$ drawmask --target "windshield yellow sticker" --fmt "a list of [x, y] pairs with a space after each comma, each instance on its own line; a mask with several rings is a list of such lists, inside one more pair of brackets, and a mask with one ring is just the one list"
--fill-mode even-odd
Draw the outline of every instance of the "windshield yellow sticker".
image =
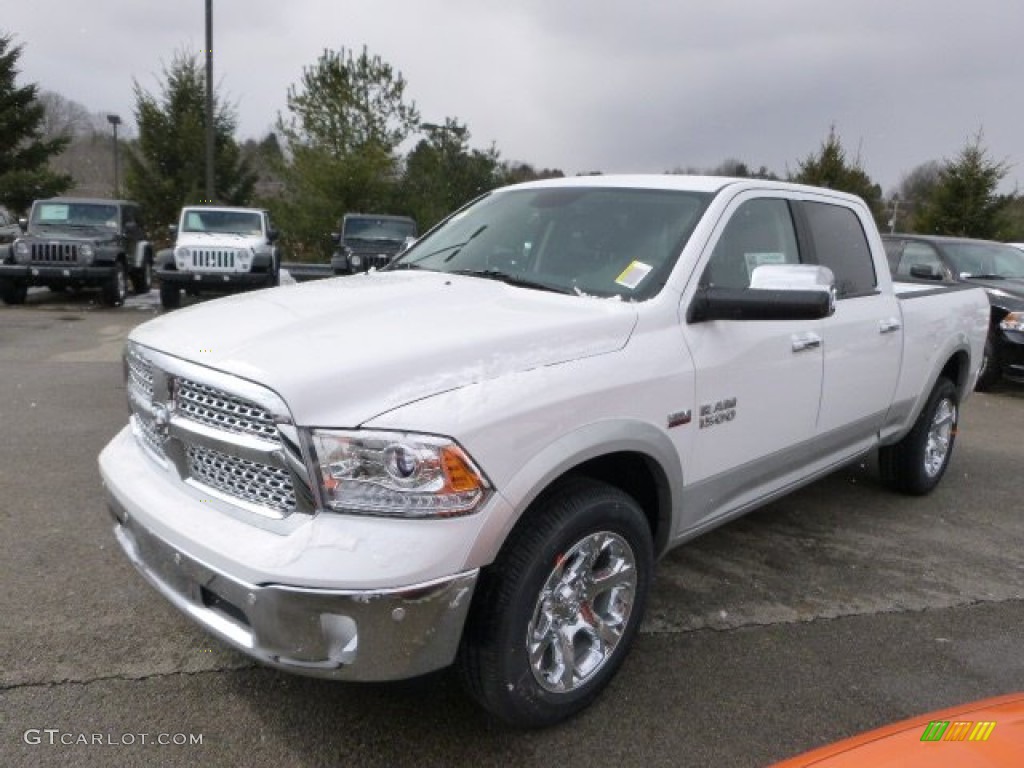
[[634, 260], [627, 267], [615, 280], [616, 283], [632, 290], [636, 288], [653, 269], [652, 266], [639, 261]]

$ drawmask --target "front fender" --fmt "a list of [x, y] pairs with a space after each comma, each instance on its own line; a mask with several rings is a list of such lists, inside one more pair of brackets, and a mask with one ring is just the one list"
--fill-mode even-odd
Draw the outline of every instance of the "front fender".
[[556, 481], [590, 460], [616, 453], [638, 454], [648, 459], [655, 474], [665, 486], [658, 514], [658, 535], [656, 551], [663, 552], [672, 537], [673, 517], [673, 501], [681, 497], [683, 485], [683, 470], [677, 453], [667, 434], [648, 423], [629, 420], [611, 420], [590, 424], [558, 437], [537, 453], [499, 489], [511, 513], [504, 516], [493, 515], [486, 522], [471, 550], [468, 562], [478, 565], [486, 565], [493, 561], [508, 535], [532, 502]]

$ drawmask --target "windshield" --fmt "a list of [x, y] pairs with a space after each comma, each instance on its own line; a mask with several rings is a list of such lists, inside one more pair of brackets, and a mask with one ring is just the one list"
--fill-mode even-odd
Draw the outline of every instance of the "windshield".
[[183, 215], [182, 232], [199, 232], [258, 236], [262, 234], [262, 214], [257, 211], [237, 211], [194, 209], [187, 209]]
[[116, 205], [94, 203], [40, 202], [33, 207], [30, 224], [48, 226], [87, 227], [118, 229], [118, 209]]
[[648, 299], [659, 292], [711, 197], [709, 193], [617, 188], [548, 187], [497, 191], [458, 213], [392, 263], [391, 269], [413, 268], [475, 274], [572, 293], [637, 300]]
[[347, 239], [383, 240], [403, 241], [409, 237], [416, 237], [416, 227], [414, 222], [410, 220], [374, 218], [345, 218], [344, 223], [343, 237]]
[[975, 277], [1024, 278], [1024, 253], [1016, 248], [996, 243], [963, 243], [956, 242], [946, 244], [944, 247], [956, 273], [965, 278]]

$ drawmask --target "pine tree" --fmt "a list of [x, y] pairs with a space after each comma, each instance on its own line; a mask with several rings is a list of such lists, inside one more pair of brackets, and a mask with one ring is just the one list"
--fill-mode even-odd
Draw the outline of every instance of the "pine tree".
[[0, 203], [17, 213], [25, 212], [34, 200], [58, 195], [70, 187], [72, 180], [70, 176], [54, 172], [48, 165], [50, 158], [60, 153], [69, 141], [66, 137], [44, 139], [45, 106], [39, 101], [37, 86], [32, 84], [19, 87], [16, 82], [19, 72], [16, 66], [23, 47], [14, 45], [12, 35], [0, 35]]
[[844, 147], [833, 125], [828, 136], [817, 154], [812, 154], [799, 163], [797, 172], [790, 180], [800, 183], [830, 188], [859, 196], [867, 203], [877, 222], [881, 220], [883, 213], [882, 192], [880, 186], [873, 182], [861, 166], [859, 159], [849, 163]]
[[1010, 199], [997, 194], [998, 185], [1008, 172], [1008, 164], [991, 159], [982, 144], [982, 136], [980, 131], [961, 151], [956, 158], [948, 162], [940, 169], [938, 178], [915, 223], [917, 231], [935, 234], [995, 239], [1000, 237], [1001, 214]]
[[[139, 131], [138, 141], [128, 154], [125, 181], [128, 194], [142, 205], [150, 222], [159, 227], [175, 222], [181, 206], [205, 202], [205, 73], [197, 55], [180, 52], [164, 70], [164, 82], [158, 95], [147, 92], [136, 82], [134, 86], [136, 103], [135, 116]], [[234, 112], [214, 94], [215, 167], [215, 203], [247, 206], [252, 196], [256, 178], [234, 137], [237, 120]]]

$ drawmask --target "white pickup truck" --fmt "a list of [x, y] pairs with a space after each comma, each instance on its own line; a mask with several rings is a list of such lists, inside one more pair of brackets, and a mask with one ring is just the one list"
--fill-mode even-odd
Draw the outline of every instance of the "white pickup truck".
[[343, 680], [382, 680], [414, 676], [455, 663], [471, 695], [501, 719], [523, 726], [550, 725], [593, 701], [621, 664], [641, 621], [656, 559], [667, 550], [878, 448], [883, 481], [903, 492], [925, 494], [939, 482], [950, 460], [961, 402], [973, 389], [988, 328], [989, 302], [978, 288], [894, 287], [870, 212], [858, 198], [833, 191], [774, 182], [665, 175], [585, 177], [531, 183], [492, 192], [452, 216], [382, 271], [226, 298], [155, 319], [134, 330], [124, 352], [130, 423], [103, 451], [99, 460], [119, 544], [157, 591], [223, 641], [278, 669]]

